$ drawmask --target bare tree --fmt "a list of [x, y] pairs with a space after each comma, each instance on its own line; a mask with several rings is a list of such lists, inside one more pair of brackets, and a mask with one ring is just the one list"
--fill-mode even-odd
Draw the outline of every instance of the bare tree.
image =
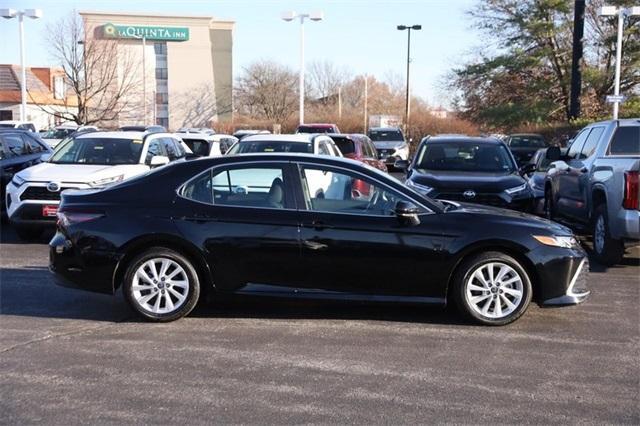
[[311, 63], [308, 69], [308, 76], [309, 86], [306, 90], [309, 94], [317, 99], [328, 101], [333, 96], [337, 96], [339, 89], [347, 83], [351, 78], [349, 71], [344, 67], [339, 67], [327, 60], [322, 61], [315, 61]]
[[290, 68], [272, 61], [263, 60], [254, 63], [244, 68], [241, 76], [237, 79], [235, 91], [235, 106], [241, 114], [246, 114], [256, 118], [266, 119], [281, 123], [293, 114], [296, 110], [298, 101], [297, 96], [297, 76]]
[[127, 49], [119, 49], [118, 39], [98, 38], [99, 32], [97, 28], [86, 28], [81, 17], [75, 11], [47, 28], [47, 42], [53, 60], [63, 69], [67, 87], [73, 96], [65, 96], [63, 107], [38, 106], [48, 113], [63, 120], [71, 121], [81, 124], [103, 123], [117, 120], [120, 114], [130, 111], [139, 97], [141, 91], [140, 76], [140, 61], [132, 55], [127, 53]]

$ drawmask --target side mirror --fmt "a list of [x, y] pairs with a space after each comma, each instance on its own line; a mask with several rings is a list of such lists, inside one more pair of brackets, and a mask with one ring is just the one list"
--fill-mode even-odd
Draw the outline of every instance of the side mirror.
[[151, 158], [149, 166], [150, 165], [151, 168], [162, 166], [168, 164], [170, 161], [168, 157], [160, 155], [156, 155]]
[[420, 212], [419, 208], [413, 204], [405, 201], [400, 200], [396, 204], [395, 209], [395, 213], [399, 221], [402, 225], [409, 226], [415, 226], [420, 224], [420, 220], [418, 216]]
[[527, 163], [519, 168], [519, 174], [523, 176], [528, 175], [536, 171], [537, 167], [536, 164], [531, 163]]
[[409, 161], [407, 160], [396, 160], [394, 164], [394, 168], [399, 169], [405, 171], [407, 171], [410, 165]]
[[46, 162], [51, 158], [52, 154], [50, 153], [45, 153], [40, 156], [40, 161], [45, 162]]
[[560, 160], [551, 164], [551, 166], [552, 166], [559, 170], [564, 172], [569, 170], [570, 168], [568, 164], [564, 161]]
[[559, 147], [555, 146], [550, 146], [552, 147], [548, 147], [545, 153], [545, 157], [548, 161], [552, 162], [560, 160], [562, 156], [561, 154], [561, 150]]

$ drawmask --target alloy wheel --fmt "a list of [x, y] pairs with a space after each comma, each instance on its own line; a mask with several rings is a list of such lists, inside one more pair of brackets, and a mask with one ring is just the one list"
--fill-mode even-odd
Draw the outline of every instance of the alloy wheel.
[[137, 269], [133, 278], [132, 287], [132, 294], [135, 301], [142, 309], [157, 314], [165, 314], [173, 312], [180, 308], [184, 303], [188, 296], [190, 284], [188, 276], [183, 267], [172, 259], [164, 258], [154, 258], [145, 262]]
[[519, 273], [511, 266], [502, 262], [490, 262], [479, 266], [471, 272], [465, 286], [465, 297], [468, 304], [477, 314], [490, 319], [503, 319], [518, 309], [523, 301], [524, 289], [523, 280]]

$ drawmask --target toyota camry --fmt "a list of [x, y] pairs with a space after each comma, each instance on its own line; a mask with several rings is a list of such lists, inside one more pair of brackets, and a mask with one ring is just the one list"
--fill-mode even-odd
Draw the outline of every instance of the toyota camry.
[[545, 219], [493, 207], [434, 200], [374, 168], [343, 158], [297, 154], [249, 154], [192, 160], [182, 160], [104, 189], [63, 191], [59, 208], [57, 233], [50, 242], [50, 268], [60, 284], [113, 295], [121, 287], [128, 304], [144, 318], [154, 321], [171, 321], [187, 315], [204, 293], [264, 296], [443, 305], [453, 302], [468, 319], [487, 325], [505, 325], [522, 316], [532, 300], [542, 305], [576, 304], [587, 298], [586, 280], [588, 265], [585, 253], [569, 229]]

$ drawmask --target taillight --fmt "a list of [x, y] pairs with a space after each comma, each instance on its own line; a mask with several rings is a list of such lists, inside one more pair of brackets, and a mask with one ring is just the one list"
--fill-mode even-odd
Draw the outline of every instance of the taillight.
[[97, 219], [104, 216], [104, 214], [100, 212], [77, 211], [69, 210], [57, 211], [57, 217], [58, 219], [57, 224], [63, 227], [67, 227], [74, 224], [85, 222]]
[[629, 171], [625, 173], [625, 183], [624, 194], [623, 207], [626, 209], [639, 209], [639, 194], [640, 190], [639, 179], [639, 171]]

